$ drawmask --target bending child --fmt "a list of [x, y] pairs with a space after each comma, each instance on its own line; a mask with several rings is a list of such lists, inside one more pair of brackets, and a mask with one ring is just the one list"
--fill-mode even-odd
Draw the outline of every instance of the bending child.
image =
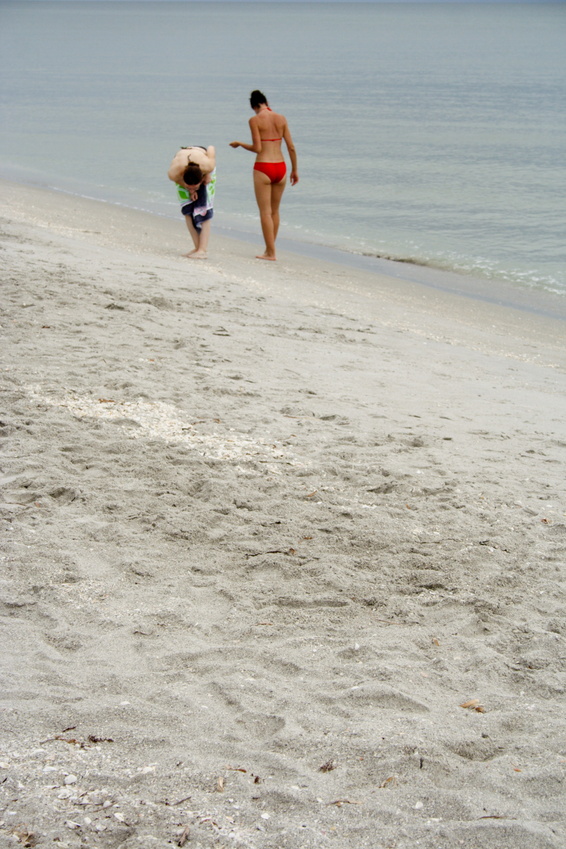
[[175, 156], [168, 171], [168, 178], [176, 184], [178, 197], [185, 220], [195, 248], [186, 255], [192, 259], [203, 259], [207, 257], [216, 181], [215, 147], [190, 146], [181, 148]]

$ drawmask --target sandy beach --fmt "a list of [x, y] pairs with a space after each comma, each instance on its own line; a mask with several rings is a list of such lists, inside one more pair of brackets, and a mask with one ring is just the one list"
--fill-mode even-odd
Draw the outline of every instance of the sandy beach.
[[559, 849], [566, 845], [564, 808], [566, 755], [564, 699], [566, 651], [563, 581], [566, 552], [566, 322], [281, 251], [277, 264], [255, 261], [256, 246], [218, 235], [213, 228], [208, 261], [191, 261], [182, 256], [190, 247], [184, 223], [105, 204], [2, 182], [2, 568], [1, 579], [0, 847], [31, 847], [320, 849]]

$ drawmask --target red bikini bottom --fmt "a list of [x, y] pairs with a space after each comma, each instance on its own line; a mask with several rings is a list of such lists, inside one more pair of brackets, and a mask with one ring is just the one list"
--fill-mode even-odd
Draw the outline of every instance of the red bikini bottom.
[[284, 178], [286, 174], [286, 163], [282, 161], [280, 162], [256, 162], [254, 165], [254, 169], [267, 175], [271, 183], [273, 184], [281, 182]]

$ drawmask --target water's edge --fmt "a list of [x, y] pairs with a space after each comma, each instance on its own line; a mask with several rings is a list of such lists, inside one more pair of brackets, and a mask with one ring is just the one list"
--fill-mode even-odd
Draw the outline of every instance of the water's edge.
[[[461, 273], [447, 271], [404, 261], [398, 261], [359, 254], [319, 244], [311, 243], [281, 237], [277, 240], [279, 249], [298, 256], [302, 256], [356, 270], [394, 278], [426, 287], [436, 291], [516, 310], [551, 319], [566, 322], [566, 298], [545, 291], [524, 289], [499, 281], [485, 280]], [[88, 196], [54, 186], [33, 184], [21, 179], [17, 180], [0, 173], [0, 181], [18, 186], [52, 192], [142, 213], [157, 218], [182, 221], [180, 215], [170, 215], [145, 208]], [[259, 220], [257, 234], [231, 227], [223, 226], [216, 216], [212, 232], [254, 246], [263, 244], [259, 231]], [[213, 238], [210, 244], [213, 251]]]

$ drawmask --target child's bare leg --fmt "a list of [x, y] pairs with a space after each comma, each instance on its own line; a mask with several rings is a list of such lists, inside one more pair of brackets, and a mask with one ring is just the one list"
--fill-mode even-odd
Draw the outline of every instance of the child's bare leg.
[[194, 259], [203, 259], [207, 257], [207, 252], [211, 226], [211, 219], [202, 222], [200, 233], [198, 233], [198, 242], [195, 250], [189, 254], [189, 258]]
[[192, 239], [194, 246], [194, 250], [185, 255], [189, 257], [193, 253], [199, 249], [199, 234], [193, 224], [192, 219], [190, 215], [185, 215], [185, 219], [187, 227]]

